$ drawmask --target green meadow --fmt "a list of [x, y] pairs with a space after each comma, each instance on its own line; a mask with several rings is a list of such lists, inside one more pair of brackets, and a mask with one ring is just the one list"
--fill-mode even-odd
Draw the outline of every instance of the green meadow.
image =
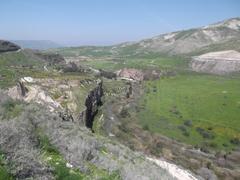
[[90, 66], [97, 69], [102, 69], [111, 71], [118, 70], [122, 68], [128, 68], [147, 69], [153, 69], [151, 68], [158, 69], [171, 69], [182, 70], [187, 68], [189, 60], [179, 57], [172, 57], [158, 56], [160, 57], [152, 58], [125, 58], [113, 60], [101, 60], [83, 61], [82, 63], [87, 66]]
[[141, 110], [139, 114], [139, 123], [150, 131], [162, 134], [177, 140], [201, 147], [207, 147], [215, 149], [231, 149], [237, 144], [240, 137], [240, 128], [239, 124], [240, 120], [240, 77], [216, 76], [191, 73], [186, 73], [184, 74], [160, 79], [160, 80], [144, 82], [145, 90], [144, 96], [141, 100], [140, 104]]

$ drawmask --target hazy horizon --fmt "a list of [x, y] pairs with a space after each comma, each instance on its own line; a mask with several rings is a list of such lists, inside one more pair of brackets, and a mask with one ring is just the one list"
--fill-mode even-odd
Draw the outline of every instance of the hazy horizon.
[[195, 2], [188, 0], [181, 1], [173, 0], [168, 1], [144, 0], [140, 2], [136, 0], [129, 1], [125, 0], [118, 2], [113, 2], [109, 0], [104, 0], [100, 2], [96, 0], [91, 0], [87, 2], [74, 0], [62, 1], [49, 1], [45, 0], [39, 1], [24, 1], [10, 0], [5, 2], [1, 2], [1, 7], [0, 14], [3, 18], [2, 23], [2, 27], [0, 31], [0, 38], [10, 40], [48, 40], [66, 46], [97, 45], [110, 45], [130, 41], [136, 41], [169, 32], [198, 27], [224, 20], [240, 16], [240, 1], [234, 0], [224, 0], [220, 1], [214, 0], [209, 0]]

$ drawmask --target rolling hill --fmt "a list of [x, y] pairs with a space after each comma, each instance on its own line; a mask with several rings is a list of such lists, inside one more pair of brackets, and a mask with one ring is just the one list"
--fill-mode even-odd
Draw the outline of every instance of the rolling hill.
[[216, 50], [240, 50], [240, 18], [232, 18], [217, 23], [202, 27], [163, 34], [147, 39], [137, 42], [129, 42], [111, 46], [104, 46], [100, 47], [94, 46], [72, 47], [55, 49], [50, 51], [57, 52], [65, 56], [81, 56], [104, 57], [108, 56], [121, 57], [133, 57], [139, 56], [143, 57], [147, 56], [149, 57], [161, 55], [192, 55], [210, 52]]

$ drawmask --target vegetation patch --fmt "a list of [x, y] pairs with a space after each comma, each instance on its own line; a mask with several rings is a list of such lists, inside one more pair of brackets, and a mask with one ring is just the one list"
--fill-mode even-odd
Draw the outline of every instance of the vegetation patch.
[[52, 167], [54, 168], [54, 174], [57, 180], [65, 180], [69, 179], [78, 180], [84, 179], [84, 174], [81, 173], [78, 169], [67, 167], [67, 163], [63, 158], [57, 148], [52, 145], [49, 140], [47, 136], [42, 133], [44, 132], [40, 129], [37, 129], [36, 132], [38, 138], [39, 146], [41, 149], [41, 151], [45, 161]]
[[239, 93], [240, 84], [239, 77], [235, 76], [218, 76], [188, 73], [183, 73], [176, 76], [165, 78], [158, 80], [145, 82], [145, 93], [139, 104], [139, 112], [138, 116], [139, 122], [145, 129], [162, 134], [180, 141], [195, 145], [199, 145], [204, 143], [212, 149], [223, 149], [230, 150], [237, 146], [238, 142], [236, 139], [240, 138], [239, 120], [240, 114], [240, 91]]
[[[117, 180], [121, 179], [120, 176], [119, 172], [113, 172], [111, 173], [106, 170], [99, 168], [92, 164], [88, 162], [87, 161], [86, 165], [88, 168], [88, 172], [84, 173], [75, 167], [74, 167], [64, 159], [56, 147], [51, 144], [48, 137], [44, 135], [42, 130], [37, 128], [36, 133], [39, 141], [39, 145], [41, 149], [44, 160], [45, 161], [52, 167], [53, 167], [54, 171], [55, 178], [58, 180], [82, 180], [80, 179], [89, 180], [93, 179], [110, 180]], [[107, 149], [103, 147], [101, 151], [103, 153], [107, 153]]]
[[87, 66], [90, 66], [97, 69], [112, 70], [118, 70], [123, 68], [127, 68], [146, 69], [150, 69], [154, 68], [168, 70], [179, 70], [179, 71], [188, 67], [188, 65], [189, 59], [176, 56], [174, 57], [156, 56], [158, 57], [148, 58], [130, 58], [130, 57], [118, 59], [106, 60], [94, 60], [82, 62]]
[[13, 118], [19, 116], [23, 109], [23, 108], [20, 102], [19, 101], [11, 100], [13, 99], [9, 99], [2, 105], [3, 111], [3, 119], [8, 119]]
[[4, 155], [0, 152], [0, 180], [12, 180], [14, 179], [9, 172], [6, 166], [5, 161]]

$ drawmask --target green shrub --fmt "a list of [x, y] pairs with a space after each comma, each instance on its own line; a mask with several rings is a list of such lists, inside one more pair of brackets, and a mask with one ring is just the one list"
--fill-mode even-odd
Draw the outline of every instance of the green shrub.
[[149, 127], [146, 123], [143, 127], [143, 130], [149, 131]]
[[192, 127], [192, 121], [190, 120], [186, 120], [185, 122], [184, 120], [184, 125], [190, 127]]
[[236, 138], [233, 138], [229, 141], [233, 144], [236, 145], [240, 145], [240, 139]]
[[22, 106], [19, 101], [15, 101], [11, 99], [7, 100], [6, 102], [4, 102], [2, 106], [4, 110], [3, 115], [3, 119], [8, 119], [16, 117], [22, 112]]
[[4, 163], [4, 157], [1, 153], [0, 151], [0, 180], [13, 180], [13, 178], [8, 171]]
[[120, 113], [120, 116], [123, 118], [129, 117], [130, 115], [127, 109], [125, 108], [123, 108]]
[[53, 146], [50, 142], [48, 137], [44, 134], [43, 133], [41, 129], [37, 129], [36, 132], [38, 138], [38, 142], [41, 149], [46, 152], [52, 154], [57, 154], [58, 156], [59, 152], [56, 147]]

